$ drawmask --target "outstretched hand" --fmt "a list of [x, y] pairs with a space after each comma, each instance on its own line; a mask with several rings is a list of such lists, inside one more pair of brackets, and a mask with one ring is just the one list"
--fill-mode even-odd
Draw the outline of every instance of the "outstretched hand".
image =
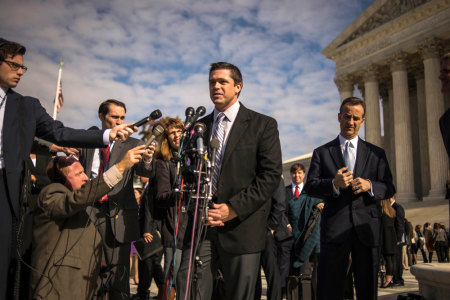
[[116, 126], [112, 128], [109, 134], [109, 138], [111, 142], [114, 141], [121, 140], [119, 141], [124, 141], [133, 133], [138, 131], [138, 129], [136, 126], [130, 127], [128, 126], [132, 126], [135, 123], [130, 123], [128, 124], [124, 124]]
[[120, 162], [116, 164], [116, 166], [121, 173], [129, 169], [134, 165], [139, 162], [142, 158], [142, 156], [145, 152], [146, 150], [144, 149], [145, 145], [141, 145], [129, 150], [124, 156]]

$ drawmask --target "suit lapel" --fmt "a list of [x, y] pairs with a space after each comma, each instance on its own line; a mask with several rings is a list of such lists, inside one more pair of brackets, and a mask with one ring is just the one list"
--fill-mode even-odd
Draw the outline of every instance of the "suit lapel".
[[207, 147], [209, 146], [212, 133], [213, 122], [214, 116], [214, 112], [207, 116], [202, 120], [206, 127], [205, 136], [206, 137], [205, 140], [205, 146]]
[[354, 173], [353, 177], [355, 178], [357, 177], [361, 177], [363, 171], [367, 161], [368, 160], [369, 150], [365, 142], [360, 138], [358, 138], [358, 145]]
[[122, 153], [124, 148], [124, 145], [126, 141], [116, 141], [112, 149], [108, 168], [112, 166], [118, 162], [122, 157]]
[[227, 143], [222, 164], [222, 165], [226, 164], [227, 160], [231, 155], [245, 130], [248, 126], [248, 112], [246, 108], [241, 104], [237, 115], [230, 132]]
[[331, 147], [329, 149], [330, 154], [338, 170], [344, 167], [345, 165], [344, 159], [342, 153], [340, 146], [339, 137], [337, 137], [332, 143]]
[[[6, 101], [5, 106], [5, 111], [4, 116], [2, 133], [3, 145], [6, 145], [5, 141], [9, 141], [19, 139], [19, 137], [15, 136], [11, 140], [11, 135], [19, 134], [19, 132], [14, 132], [14, 130], [18, 130], [18, 122], [16, 121], [18, 113], [18, 106], [19, 102], [18, 100], [18, 96], [13, 90], [9, 90]], [[16, 151], [20, 151], [20, 149], [13, 149]], [[13, 130], [4, 130], [5, 129], [11, 129]]]

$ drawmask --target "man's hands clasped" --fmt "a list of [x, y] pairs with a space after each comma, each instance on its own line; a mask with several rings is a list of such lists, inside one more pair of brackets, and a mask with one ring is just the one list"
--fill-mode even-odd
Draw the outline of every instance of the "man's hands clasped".
[[363, 179], [359, 177], [355, 178], [353, 178], [353, 171], [347, 171], [348, 167], [343, 167], [337, 171], [337, 173], [333, 181], [334, 186], [339, 189], [339, 188], [343, 188], [343, 189], [348, 187], [351, 186], [354, 194], [360, 194], [360, 193], [369, 191], [371, 189], [371, 185], [370, 181]]
[[225, 222], [226, 222], [237, 217], [237, 215], [233, 208], [228, 204], [223, 203], [219, 204], [214, 203], [212, 208], [208, 210], [208, 217], [207, 224], [212, 227], [220, 226], [224, 226]]

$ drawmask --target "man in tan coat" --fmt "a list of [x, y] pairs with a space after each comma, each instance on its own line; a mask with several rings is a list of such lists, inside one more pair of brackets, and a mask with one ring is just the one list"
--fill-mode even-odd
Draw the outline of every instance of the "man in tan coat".
[[33, 299], [92, 299], [96, 284], [101, 262], [101, 239], [94, 225], [89, 221], [89, 217], [85, 209], [106, 194], [122, 179], [123, 173], [141, 160], [142, 154], [146, 160], [151, 159], [154, 150], [144, 150], [144, 146], [139, 146], [128, 151], [123, 159], [94, 180], [89, 181], [82, 166], [74, 157], [57, 157], [50, 163], [47, 173], [53, 183], [44, 188], [39, 195], [37, 206], [33, 219], [33, 242], [32, 265], [37, 271], [32, 273], [32, 291]]

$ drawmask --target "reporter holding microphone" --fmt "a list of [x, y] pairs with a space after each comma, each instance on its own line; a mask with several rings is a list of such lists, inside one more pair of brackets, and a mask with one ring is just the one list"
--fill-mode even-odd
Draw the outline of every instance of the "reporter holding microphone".
[[[106, 288], [110, 300], [125, 299], [130, 298], [129, 276], [130, 264], [129, 255], [131, 247], [131, 242], [140, 238], [138, 219], [138, 208], [133, 189], [133, 176], [135, 172], [138, 176], [151, 177], [152, 165], [151, 161], [155, 146], [150, 145], [143, 154], [143, 159], [125, 172], [120, 182], [98, 202], [87, 208], [87, 212], [101, 236], [104, 250], [104, 259], [107, 265], [106, 270], [110, 274], [114, 274]], [[116, 140], [107, 147], [99, 149], [82, 149], [79, 160], [84, 168], [88, 178], [94, 178], [106, 171], [117, 162], [129, 150], [143, 144], [141, 140], [129, 138], [125, 141]], [[100, 104], [98, 114], [102, 129], [108, 129], [123, 125], [125, 121], [126, 107], [123, 102], [113, 99], [108, 99]]]

